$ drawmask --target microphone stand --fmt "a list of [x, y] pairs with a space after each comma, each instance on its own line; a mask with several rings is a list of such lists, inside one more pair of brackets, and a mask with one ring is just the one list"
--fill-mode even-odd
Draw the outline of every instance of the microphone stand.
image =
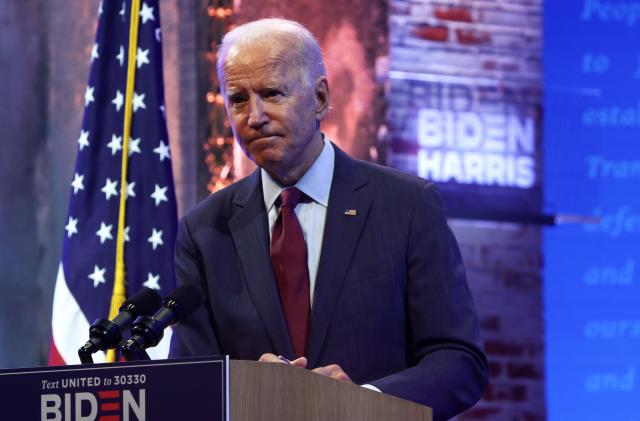
[[94, 364], [94, 362], [92, 356], [93, 352], [92, 349], [91, 344], [87, 343], [78, 350], [78, 355], [82, 364]]
[[120, 342], [118, 346], [120, 350], [126, 361], [151, 360], [146, 351], [145, 339], [139, 335], [134, 334], [138, 331], [137, 326], [133, 326], [133, 333], [132, 337], [128, 339], [124, 339]]
[[126, 362], [135, 361], [146, 361], [151, 359], [145, 350], [136, 351], [125, 346], [121, 343], [120, 348], [122, 354]]
[[[124, 345], [127, 340], [123, 340], [118, 347], [120, 350], [122, 355], [127, 362], [134, 361], [143, 361], [150, 360], [149, 356], [145, 350], [135, 350], [128, 347]], [[79, 357], [82, 364], [94, 364], [94, 361], [92, 357], [93, 352], [90, 346], [86, 345], [78, 350]]]

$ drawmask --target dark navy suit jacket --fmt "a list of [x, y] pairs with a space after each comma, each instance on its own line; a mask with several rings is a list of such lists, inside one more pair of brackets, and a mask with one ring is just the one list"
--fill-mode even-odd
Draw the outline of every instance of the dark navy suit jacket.
[[[478, 346], [478, 324], [457, 244], [446, 222], [441, 200], [433, 184], [388, 168], [351, 159], [335, 146], [335, 165], [312, 309], [308, 368], [338, 363], [355, 383], [371, 383], [386, 393], [431, 406], [436, 420], [450, 417], [474, 404], [480, 397], [487, 383], [486, 358]], [[192, 317], [176, 329], [172, 346], [172, 356], [228, 354], [231, 358], [253, 360], [268, 352], [294, 358], [269, 256], [268, 222], [262, 194], [260, 170], [250, 176], [207, 198], [186, 215], [180, 223], [176, 246], [176, 272], [179, 283], [197, 283], [205, 293], [205, 305]], [[356, 210], [356, 215], [346, 215], [345, 210]]]

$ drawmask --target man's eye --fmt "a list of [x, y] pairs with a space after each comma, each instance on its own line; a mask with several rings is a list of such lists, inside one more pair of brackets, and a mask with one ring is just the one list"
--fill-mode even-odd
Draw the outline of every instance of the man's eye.
[[273, 89], [269, 89], [264, 92], [264, 97], [267, 98], [271, 98], [279, 96], [283, 95], [282, 94], [279, 90]]
[[242, 95], [230, 95], [228, 99], [230, 105], [236, 105], [244, 103], [246, 100], [246, 98]]

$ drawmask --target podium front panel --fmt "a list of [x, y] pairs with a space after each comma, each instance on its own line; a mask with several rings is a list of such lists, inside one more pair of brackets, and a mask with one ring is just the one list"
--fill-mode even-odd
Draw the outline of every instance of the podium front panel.
[[229, 385], [228, 380], [228, 357], [215, 357], [172, 360], [18, 369], [0, 371], [0, 401], [3, 414], [1, 418], [9, 420], [106, 421], [168, 420], [173, 419], [223, 421], [228, 420]]

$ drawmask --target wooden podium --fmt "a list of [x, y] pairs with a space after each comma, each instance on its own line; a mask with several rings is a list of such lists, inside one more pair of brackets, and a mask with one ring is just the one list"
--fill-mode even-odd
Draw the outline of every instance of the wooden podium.
[[230, 389], [230, 421], [328, 421], [339, 420], [354, 421], [401, 420], [432, 421], [431, 408], [388, 395], [369, 390], [363, 387], [328, 378], [303, 369], [276, 363], [261, 363], [250, 361], [231, 361], [229, 385]]
[[228, 356], [211, 356], [194, 358], [116, 363], [0, 370], [0, 401], [3, 411], [2, 419], [31, 421], [42, 420], [72, 421], [77, 420], [186, 420], [231, 421], [376, 421], [381, 420], [432, 421], [432, 411], [428, 407], [323, 376], [304, 369], [276, 363], [261, 363], [250, 361], [229, 361]]

